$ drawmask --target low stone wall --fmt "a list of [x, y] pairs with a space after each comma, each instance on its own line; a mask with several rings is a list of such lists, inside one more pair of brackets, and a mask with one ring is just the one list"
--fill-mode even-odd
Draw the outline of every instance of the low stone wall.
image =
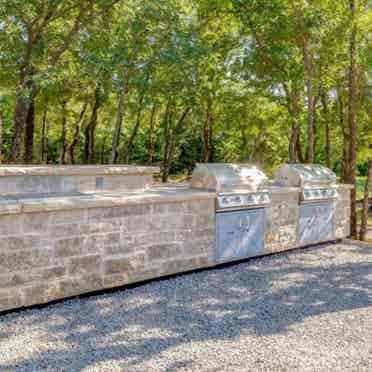
[[214, 198], [200, 200], [190, 200], [175, 202], [150, 203], [106, 208], [96, 208], [34, 213], [26, 213], [0, 216], [0, 311], [47, 302], [85, 293], [194, 269], [211, 266], [214, 262], [215, 217], [214, 210]]
[[[72, 196], [4, 199], [0, 201], [0, 311], [39, 304], [103, 289], [116, 287], [149, 279], [215, 265], [215, 194], [171, 186], [134, 193], [99, 193], [76, 197]], [[272, 202], [266, 210], [265, 254], [273, 253], [299, 247], [297, 236], [299, 213], [299, 194], [297, 189], [284, 188], [272, 190]], [[350, 206], [350, 188], [345, 186], [340, 186], [341, 199], [334, 203], [335, 240], [349, 236]]]

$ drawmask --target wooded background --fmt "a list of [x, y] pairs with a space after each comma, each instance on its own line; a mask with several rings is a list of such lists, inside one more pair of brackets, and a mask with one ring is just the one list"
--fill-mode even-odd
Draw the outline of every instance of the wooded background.
[[[167, 181], [170, 174], [189, 174], [196, 162], [219, 161], [246, 161], [258, 163], [269, 173], [282, 162], [314, 162], [327, 165], [337, 172], [343, 182], [355, 184], [358, 176], [366, 176], [372, 152], [372, 2], [367, 0], [69, 0], [0, 0], [0, 162], [7, 163], [88, 164], [97, 163], [117, 163], [160, 164], [162, 171], [162, 180]], [[356, 193], [353, 192], [352, 217], [352, 232], [356, 235]]]

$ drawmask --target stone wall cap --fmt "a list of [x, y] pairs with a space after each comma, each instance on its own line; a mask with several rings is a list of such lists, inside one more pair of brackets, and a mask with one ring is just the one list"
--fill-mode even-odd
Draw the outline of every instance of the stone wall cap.
[[274, 185], [272, 185], [267, 187], [268, 190], [273, 193], [283, 194], [286, 193], [296, 193], [300, 192], [300, 188], [296, 187], [289, 187]]
[[41, 166], [33, 165], [28, 166], [26, 165], [0, 165], [0, 177], [15, 176], [80, 176], [103, 175], [138, 175], [159, 173], [160, 171], [159, 167], [128, 165], [102, 165], [98, 166], [94, 165], [88, 165], [76, 166], [70, 165], [66, 166], [50, 165], [39, 165]]
[[351, 190], [355, 188], [355, 186], [351, 184], [338, 184], [337, 186], [341, 188], [349, 189]]
[[4, 199], [0, 198], [0, 215], [15, 214], [21, 213], [21, 206], [19, 202], [15, 199]]
[[87, 193], [77, 196], [57, 196], [42, 198], [30, 198], [18, 200], [21, 206], [21, 212], [26, 213], [45, 212], [61, 210], [67, 210], [93, 208], [102, 208], [154, 203], [158, 203], [181, 202], [191, 200], [215, 199], [216, 193], [191, 189], [187, 187], [180, 187], [169, 185], [167, 186], [156, 187], [144, 191], [128, 192], [123, 193], [117, 192]]

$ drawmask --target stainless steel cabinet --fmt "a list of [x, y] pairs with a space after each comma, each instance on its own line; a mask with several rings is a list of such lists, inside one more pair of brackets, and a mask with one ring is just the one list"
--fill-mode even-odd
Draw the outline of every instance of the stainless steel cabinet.
[[298, 231], [298, 240], [301, 245], [306, 245], [333, 240], [335, 236], [334, 232], [333, 215], [333, 206], [331, 202], [325, 202], [321, 203], [300, 205], [300, 217]]
[[264, 254], [265, 209], [259, 209], [218, 213], [217, 216], [217, 262], [227, 262], [245, 258], [252, 257]]

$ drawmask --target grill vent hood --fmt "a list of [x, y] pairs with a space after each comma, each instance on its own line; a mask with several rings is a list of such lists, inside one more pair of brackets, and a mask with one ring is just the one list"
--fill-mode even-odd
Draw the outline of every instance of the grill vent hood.
[[245, 191], [254, 192], [267, 184], [268, 180], [267, 176], [256, 166], [251, 164], [216, 163], [204, 163], [196, 165], [191, 181], [191, 185], [193, 188], [204, 189], [219, 192], [217, 193]]
[[280, 185], [280, 186], [297, 187], [305, 188], [310, 187], [330, 187], [336, 185], [336, 176], [334, 172], [327, 168], [323, 166], [315, 164], [285, 164], [277, 171], [276, 176], [276, 183]]

